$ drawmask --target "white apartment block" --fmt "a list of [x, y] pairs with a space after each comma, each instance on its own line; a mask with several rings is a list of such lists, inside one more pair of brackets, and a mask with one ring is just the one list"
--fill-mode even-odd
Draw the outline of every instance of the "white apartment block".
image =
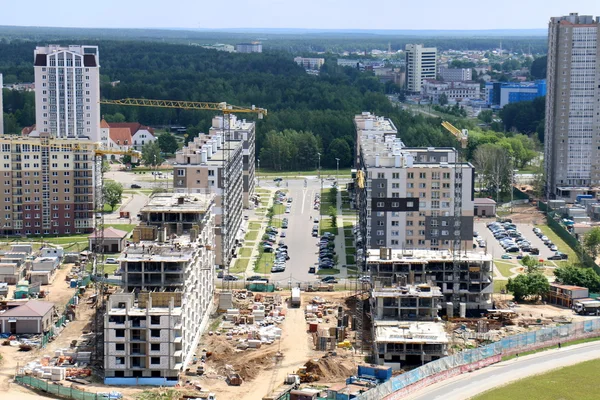
[[586, 194], [590, 188], [600, 186], [600, 121], [597, 116], [600, 111], [600, 58], [598, 54], [598, 46], [600, 42], [600, 17], [586, 16], [573, 13], [567, 16], [550, 18], [548, 34], [547, 93], [546, 97], [545, 140], [545, 167], [547, 179], [547, 194], [550, 199], [557, 198], [575, 199], [576, 194]]
[[439, 74], [442, 80], [446, 82], [457, 82], [472, 81], [472, 68], [453, 68], [439, 67]]
[[[134, 229], [132, 241], [118, 259], [121, 266], [125, 294], [111, 296], [105, 319], [105, 382], [111, 384], [132, 384], [129, 380], [120, 378], [137, 378], [136, 384], [161, 385], [173, 385], [177, 383], [177, 377], [191, 362], [202, 331], [206, 326], [211, 312], [215, 279], [215, 236], [214, 195], [190, 194], [162, 194], [153, 196], [141, 212], [144, 224]], [[143, 295], [152, 292], [152, 300]]]
[[250, 208], [252, 205], [250, 199], [255, 195], [255, 180], [256, 150], [255, 146], [256, 140], [256, 123], [245, 119], [238, 119], [234, 114], [229, 114], [224, 120], [222, 115], [214, 117], [212, 121], [212, 126], [209, 130], [209, 136], [213, 136], [219, 135], [227, 140], [235, 142], [242, 142], [243, 181], [243, 204], [244, 208]]
[[[407, 148], [397, 136], [397, 131], [391, 120], [375, 116], [367, 112], [356, 116], [357, 142], [356, 166], [365, 179], [365, 190], [357, 189], [357, 205], [359, 212], [360, 240], [365, 248], [422, 249], [452, 249], [454, 214], [454, 193], [456, 182], [454, 161], [456, 156], [454, 148]], [[461, 163], [462, 183], [461, 248], [468, 249], [472, 248], [473, 232], [474, 200], [473, 188], [474, 168], [470, 163]]]
[[[200, 135], [182, 149], [176, 153], [176, 161], [173, 167], [174, 191], [178, 193], [210, 193], [216, 195], [216, 202], [214, 212], [216, 216], [216, 264], [224, 268], [230, 262], [235, 249], [236, 240], [240, 240], [243, 208], [243, 141], [224, 142], [222, 135]], [[226, 201], [223, 200], [226, 193]], [[228, 188], [225, 193], [224, 187]]]
[[406, 56], [406, 88], [409, 92], [420, 93], [425, 80], [430, 79], [435, 79], [437, 70], [437, 48], [427, 48], [419, 44], [407, 44], [405, 48]]
[[445, 94], [449, 102], [460, 102], [465, 100], [480, 99], [481, 97], [481, 91], [479, 83], [475, 82], [445, 81], [444, 82], [432, 80], [427, 80], [423, 83], [422, 90], [423, 96], [430, 99], [434, 103], [439, 103], [440, 95]]
[[0, 135], [4, 135], [3, 116], [3, 76], [0, 72]]
[[47, 133], [56, 138], [88, 138], [94, 142], [100, 142], [100, 110], [99, 55], [97, 46], [84, 46], [74, 45], [66, 47], [55, 45], [49, 45], [44, 47], [36, 47], [34, 54], [34, 61], [36, 108], [36, 127], [38, 134]]
[[325, 58], [313, 58], [299, 57], [295, 57], [294, 60], [297, 64], [303, 67], [304, 69], [309, 70], [318, 70], [323, 66], [325, 62]]

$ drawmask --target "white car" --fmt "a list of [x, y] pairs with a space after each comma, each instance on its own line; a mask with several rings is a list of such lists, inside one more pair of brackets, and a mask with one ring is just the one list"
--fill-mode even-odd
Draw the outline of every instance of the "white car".
[[107, 258], [105, 261], [106, 264], [116, 264], [118, 263], [116, 259], [114, 258]]

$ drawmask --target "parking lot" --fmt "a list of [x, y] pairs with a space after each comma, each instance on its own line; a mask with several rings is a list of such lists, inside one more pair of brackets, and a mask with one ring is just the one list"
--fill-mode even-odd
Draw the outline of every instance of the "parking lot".
[[[487, 253], [491, 255], [495, 259], [499, 259], [506, 252], [497, 239], [495, 239], [491, 231], [487, 228], [486, 224], [493, 221], [483, 221], [479, 222], [476, 222], [474, 231], [478, 233], [487, 243]], [[533, 231], [534, 225], [530, 224], [515, 223], [518, 231], [522, 233], [523, 237], [530, 242], [532, 247], [538, 248], [540, 252], [539, 257], [541, 259], [547, 260], [551, 256], [555, 254], [555, 252], [545, 245], [540, 238], [537, 237]], [[511, 253], [511, 257], [515, 258], [520, 253]], [[486, 250], [478, 247], [476, 251], [483, 252]]]

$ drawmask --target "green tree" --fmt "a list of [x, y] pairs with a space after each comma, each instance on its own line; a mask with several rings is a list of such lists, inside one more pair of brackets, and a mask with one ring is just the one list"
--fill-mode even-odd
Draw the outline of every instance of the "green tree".
[[506, 286], [507, 291], [511, 292], [513, 295], [515, 300], [520, 302], [524, 300], [528, 296], [529, 292], [528, 279], [527, 275], [522, 274], [513, 278], [509, 278]]
[[330, 206], [329, 211], [329, 215], [331, 219], [331, 224], [333, 228], [337, 228], [337, 207], [333, 206]]
[[170, 133], [162, 133], [157, 137], [157, 141], [161, 151], [166, 154], [174, 154], [178, 150], [179, 146], [177, 141], [174, 135]]
[[516, 301], [522, 301], [529, 298], [537, 300], [542, 296], [549, 291], [550, 287], [547, 279], [541, 272], [535, 272], [531, 273], [518, 275], [514, 278], [509, 278], [506, 288], [510, 292], [512, 292]]
[[546, 79], [547, 73], [547, 56], [543, 56], [535, 59], [531, 64], [530, 69], [530, 73], [533, 79]]
[[149, 142], [143, 145], [142, 150], [142, 163], [147, 166], [156, 167], [162, 164], [163, 160], [161, 154], [161, 150], [156, 140], [152, 142]]
[[109, 164], [108, 160], [104, 159], [102, 162], [102, 173], [105, 173], [110, 171], [110, 162]]
[[589, 268], [577, 267], [571, 264], [563, 267], [556, 268], [554, 272], [557, 282], [568, 285], [572, 285], [586, 287], [592, 292], [596, 292], [600, 291], [600, 276], [593, 269]]
[[352, 152], [349, 145], [347, 141], [341, 138], [335, 138], [330, 144], [327, 151], [329, 158], [334, 160], [333, 166], [338, 166], [335, 162], [335, 158], [339, 158], [339, 164], [340, 168], [349, 167], [352, 161]]
[[585, 250], [595, 258], [596, 258], [599, 252], [600, 248], [600, 227], [593, 228], [585, 234], [583, 244]]
[[521, 263], [527, 268], [527, 272], [528, 274], [535, 273], [540, 271], [540, 263], [537, 257], [532, 257], [534, 256], [526, 255], [528, 256], [524, 256], [521, 260]]
[[448, 98], [446, 94], [444, 93], [442, 93], [439, 97], [439, 104], [442, 106], [444, 106], [448, 104]]
[[483, 110], [478, 114], [477, 118], [482, 121], [486, 123], [491, 123], [493, 119], [493, 111], [491, 110]]
[[120, 183], [113, 181], [106, 181], [103, 186], [103, 197], [104, 203], [109, 205], [111, 207], [111, 211], [114, 210], [115, 206], [119, 204], [122, 199], [123, 187]]
[[538, 272], [527, 274], [528, 280], [528, 295], [538, 301], [544, 295], [549, 292], [550, 286], [548, 280], [542, 273]]
[[119, 123], [126, 122], [126, 118], [122, 113], [118, 112], [114, 114], [107, 114], [103, 117], [106, 121], [107, 122]]

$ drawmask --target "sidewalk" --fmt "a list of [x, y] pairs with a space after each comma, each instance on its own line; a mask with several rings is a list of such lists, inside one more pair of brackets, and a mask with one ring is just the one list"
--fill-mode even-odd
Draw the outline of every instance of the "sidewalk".
[[[261, 225], [259, 229], [257, 238], [253, 247], [250, 257], [250, 261], [246, 270], [243, 275], [246, 277], [259, 274], [253, 270], [259, 257], [259, 246], [261, 239], [265, 233], [268, 222], [266, 216], [261, 218]], [[269, 191], [269, 197], [268, 202], [266, 207], [267, 211], [273, 204], [273, 190], [264, 188]]]
[[344, 266], [347, 264], [345, 247], [344, 224], [342, 206], [341, 191], [338, 186], [336, 202], [337, 214], [336, 223], [337, 221], [337, 229], [338, 231], [334, 241], [335, 245], [335, 250], [338, 257], [338, 264], [337, 266], [340, 272], [337, 276], [339, 278], [346, 278], [348, 274], [347, 275], [347, 270]]

